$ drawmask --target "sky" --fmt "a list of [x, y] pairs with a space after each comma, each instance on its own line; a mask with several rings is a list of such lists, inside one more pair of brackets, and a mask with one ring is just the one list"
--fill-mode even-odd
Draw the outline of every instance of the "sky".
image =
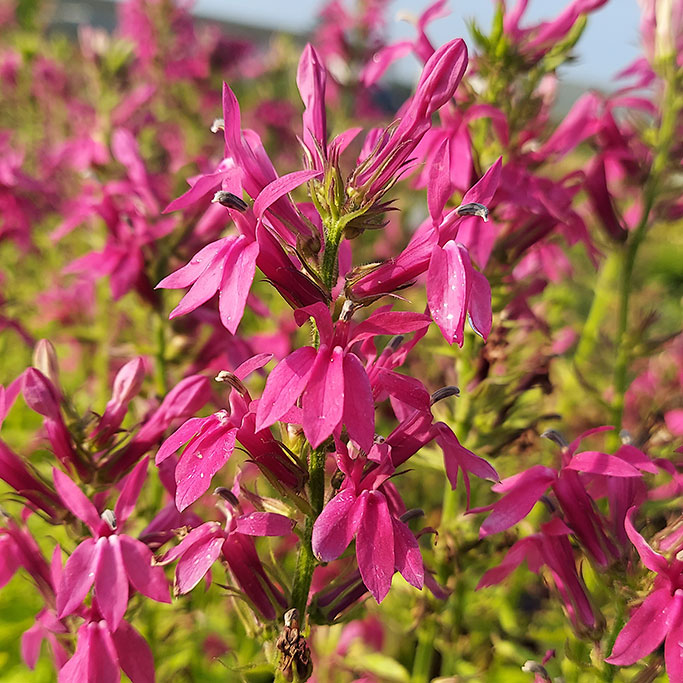
[[[638, 33], [640, 10], [636, 0], [609, 0], [605, 6], [591, 15], [586, 29], [576, 49], [578, 60], [573, 64], [564, 68], [563, 77], [586, 87], [594, 86], [609, 90], [616, 73], [635, 59], [639, 52]], [[195, 13], [257, 26], [304, 33], [313, 28], [317, 14], [326, 0], [195, 0]], [[456, 37], [464, 37], [467, 43], [469, 36], [465, 21], [474, 18], [488, 32], [495, 4], [493, 0], [451, 0], [449, 6], [452, 14], [431, 24], [427, 32], [436, 46]], [[414, 36], [414, 30], [407, 22], [398, 20], [397, 16], [402, 10], [417, 15], [430, 4], [429, 0], [392, 0], [389, 14], [390, 39]], [[556, 17], [570, 0], [531, 0], [525, 17], [527, 24]], [[396, 74], [400, 77], [411, 78], [418, 68], [417, 62], [406, 58]], [[515, 0], [509, 0], [508, 5], [513, 6]]]

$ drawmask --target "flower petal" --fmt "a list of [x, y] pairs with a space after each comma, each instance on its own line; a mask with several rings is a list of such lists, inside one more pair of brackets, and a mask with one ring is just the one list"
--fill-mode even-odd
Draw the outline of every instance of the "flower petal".
[[192, 438], [199, 433], [203, 425], [207, 422], [206, 418], [195, 417], [188, 420], [171, 435], [164, 442], [157, 453], [154, 461], [158, 465], [178, 450]]
[[358, 500], [354, 492], [349, 489], [344, 489], [328, 502], [314, 523], [312, 535], [312, 548], [315, 555], [321, 562], [329, 562], [339, 557], [349, 545], [357, 529], [358, 522], [357, 505]]
[[294, 521], [282, 515], [276, 513], [262, 512], [255, 512], [241, 516], [236, 519], [236, 527], [238, 532], [248, 535], [257, 536], [282, 536], [290, 533], [294, 525]]
[[184, 594], [190, 591], [197, 585], [210, 569], [219, 556], [225, 539], [221, 533], [203, 538], [189, 547], [182, 556], [176, 568], [175, 581], [176, 591], [180, 594]]
[[246, 237], [240, 236], [225, 260], [223, 275], [219, 290], [219, 310], [221, 322], [231, 334], [234, 334], [242, 318], [250, 288], [254, 278], [256, 259], [259, 252], [259, 246], [257, 242], [248, 242]]
[[316, 354], [315, 349], [307, 346], [298, 349], [281, 361], [269, 375], [261, 398], [256, 411], [256, 431], [260, 431], [271, 425], [283, 416], [294, 404], [303, 391], [311, 375]]
[[364, 451], [368, 452], [372, 447], [375, 431], [373, 394], [369, 378], [360, 360], [353, 353], [346, 353], [343, 359], [344, 385], [344, 397], [343, 420], [349, 435]]
[[437, 245], [433, 248], [427, 276], [427, 297], [431, 315], [449, 344], [456, 342], [462, 347], [464, 339], [464, 326], [472, 281], [472, 267], [467, 249], [462, 245], [451, 240], [442, 247]]
[[638, 609], [634, 612], [629, 621], [619, 634], [616, 640], [611, 655], [604, 661], [616, 665], [631, 665], [657, 648], [664, 639], [669, 628], [668, 617], [673, 601], [669, 588], [660, 588], [649, 595]]
[[226, 430], [223, 426], [219, 426], [196, 441], [182, 453], [175, 471], [175, 478], [177, 486], [175, 499], [177, 508], [181, 512], [205, 493], [210, 485], [213, 475], [223, 467], [233, 452], [238, 428], [236, 427]]
[[126, 609], [128, 601], [128, 582], [122, 559], [119, 538], [115, 536], [99, 538], [96, 544], [95, 584], [95, 596], [100, 610], [112, 631], [118, 628]]
[[668, 567], [668, 562], [663, 556], [655, 552], [644, 539], [636, 530], [633, 524], [633, 519], [636, 512], [636, 507], [634, 506], [628, 510], [624, 523], [625, 529], [628, 536], [635, 547], [644, 565], [653, 572], [665, 574]]
[[394, 544], [395, 566], [396, 570], [400, 572], [407, 582], [418, 589], [422, 589], [424, 582], [424, 565], [417, 540], [408, 526], [399, 520], [392, 518], [394, 537]]
[[365, 505], [358, 527], [356, 542], [356, 552], [358, 565], [363, 581], [377, 602], [380, 603], [388, 593], [395, 568], [394, 535], [392, 520], [385, 497], [377, 491], [368, 491], [363, 494]]
[[111, 634], [118, 656], [120, 667], [133, 683], [155, 683], [155, 672], [153, 656], [147, 641], [126, 621], [122, 621], [118, 629]]
[[152, 566], [153, 556], [151, 550], [141, 541], [125, 535], [119, 536], [122, 559], [129, 581], [137, 591], [156, 601], [170, 603], [168, 584], [162, 567]]
[[57, 615], [60, 619], [74, 612], [82, 603], [94, 581], [95, 576], [94, 565], [95, 541], [90, 538], [84, 540], [74, 551], [68, 559], [64, 568], [57, 594]]
[[325, 439], [329, 437], [342, 419], [344, 398], [343, 349], [339, 346], [335, 346], [333, 350], [328, 350], [325, 346], [321, 346], [313, 366], [311, 374], [302, 396], [303, 420], [303, 430], [306, 437], [313, 448], [317, 448]]

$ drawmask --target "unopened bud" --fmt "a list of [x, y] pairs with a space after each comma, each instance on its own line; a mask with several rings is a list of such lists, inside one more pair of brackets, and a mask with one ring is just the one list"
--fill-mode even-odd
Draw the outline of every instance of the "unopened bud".
[[240, 198], [233, 193], [221, 190], [216, 192], [212, 200], [212, 203], [218, 203], [225, 207], [237, 210], [243, 212], [248, 209], [248, 205]]
[[46, 339], [41, 339], [36, 344], [33, 354], [32, 365], [43, 373], [52, 383], [55, 387], [59, 387], [59, 369], [56, 351], [52, 343]]

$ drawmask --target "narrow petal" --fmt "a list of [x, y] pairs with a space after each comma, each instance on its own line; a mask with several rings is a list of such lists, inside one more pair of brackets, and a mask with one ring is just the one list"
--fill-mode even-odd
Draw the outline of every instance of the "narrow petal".
[[257, 536], [282, 536], [290, 533], [294, 525], [294, 521], [282, 515], [276, 513], [260, 512], [254, 512], [247, 515], [243, 515], [237, 518], [236, 523], [238, 532], [248, 535]]
[[359, 359], [353, 353], [346, 353], [343, 359], [344, 385], [344, 397], [343, 420], [349, 435], [364, 451], [368, 452], [372, 447], [375, 431], [373, 391], [366, 371]]
[[358, 565], [363, 581], [377, 602], [380, 603], [388, 593], [395, 568], [394, 535], [392, 521], [385, 497], [374, 490], [363, 494], [365, 498], [365, 507], [358, 526], [356, 542], [356, 552]]
[[431, 314], [449, 344], [456, 342], [462, 347], [464, 339], [464, 326], [472, 281], [472, 269], [467, 248], [451, 240], [442, 247], [436, 245], [432, 250], [427, 279], [427, 297]]
[[169, 319], [191, 312], [210, 299], [216, 294], [221, 283], [226, 259], [233, 247], [237, 238], [227, 238], [226, 242], [210, 262], [175, 308], [170, 312]]
[[153, 656], [147, 641], [126, 621], [122, 621], [118, 629], [111, 635], [118, 657], [121, 668], [131, 681], [131, 683], [155, 683], [155, 672]]
[[668, 613], [673, 603], [673, 599], [668, 588], [660, 588], [649, 595], [638, 609], [634, 612], [629, 621], [619, 634], [616, 640], [611, 655], [604, 661], [616, 665], [631, 665], [657, 648], [664, 639], [669, 628], [668, 619]]
[[636, 507], [634, 506], [628, 510], [624, 523], [625, 529], [628, 536], [635, 547], [644, 565], [653, 572], [661, 573], [665, 573], [668, 568], [668, 562], [663, 556], [655, 552], [644, 539], [636, 530], [633, 524], [633, 519], [636, 512]]
[[480, 537], [482, 537], [505, 530], [515, 524], [527, 515], [544, 492], [557, 476], [555, 470], [539, 465], [531, 468], [518, 477], [515, 483], [515, 487], [494, 504], [492, 512], [482, 525], [480, 531]]
[[358, 499], [353, 491], [349, 489], [344, 489], [328, 502], [314, 523], [312, 535], [312, 547], [315, 555], [321, 562], [329, 562], [339, 557], [349, 545], [357, 529], [358, 521], [358, 515], [356, 511]]
[[95, 593], [99, 607], [111, 630], [118, 628], [126, 609], [128, 601], [128, 582], [122, 559], [119, 540], [117, 536], [98, 539], [96, 546], [95, 583]]
[[253, 208], [254, 215], [259, 219], [268, 208], [279, 199], [287, 194], [300, 185], [312, 179], [321, 175], [321, 172], [316, 170], [301, 170], [283, 176], [274, 180], [264, 187], [256, 199]]
[[399, 520], [392, 518], [394, 537], [395, 569], [399, 571], [406, 581], [418, 589], [422, 589], [424, 582], [424, 565], [417, 540], [408, 526]]
[[316, 355], [315, 349], [307, 346], [298, 349], [281, 361], [269, 375], [256, 412], [256, 430], [260, 431], [269, 426], [282, 417], [294, 404], [303, 391], [310, 377]]
[[502, 165], [502, 157], [499, 157], [495, 162], [475, 185], [467, 191], [463, 197], [461, 204], [475, 203], [479, 203], [488, 207], [492, 200], [498, 187], [500, 181]]
[[423, 329], [429, 326], [431, 320], [429, 316], [420, 313], [397, 311], [383, 311], [374, 313], [356, 327], [351, 336], [349, 344], [379, 335], [388, 335], [405, 334]]
[[176, 589], [179, 594], [184, 594], [192, 590], [210, 570], [212, 566], [219, 556], [225, 539], [223, 535], [213, 535], [205, 538], [190, 546], [180, 559], [176, 568], [175, 581]]
[[445, 138], [433, 155], [429, 172], [428, 189], [428, 203], [429, 213], [433, 221], [435, 228], [440, 223], [446, 203], [453, 193], [453, 188], [451, 180], [450, 165], [450, 150], [449, 139]]
[[234, 449], [237, 432], [237, 426], [227, 430], [223, 427], [219, 427], [197, 440], [183, 452], [176, 467], [175, 476], [177, 486], [175, 499], [177, 508], [181, 512], [205, 493], [209, 487], [213, 476], [224, 466]]
[[57, 615], [59, 619], [74, 612], [82, 603], [95, 579], [94, 566], [95, 541], [90, 538], [83, 541], [74, 551], [68, 559], [64, 568], [60, 584], [57, 593]]
[[511, 546], [501, 564], [485, 572], [476, 587], [476, 590], [486, 587], [498, 584], [502, 581], [519, 566], [526, 559], [530, 569], [543, 563], [540, 554], [540, 549], [536, 537], [531, 536], [522, 539]]
[[122, 559], [129, 581], [137, 591], [156, 601], [170, 603], [168, 584], [163, 569], [158, 566], [152, 566], [153, 556], [151, 550], [140, 541], [125, 535], [119, 536]]
[[187, 287], [194, 283], [202, 274], [220, 251], [229, 243], [230, 238], [223, 238], [208, 245], [195, 254], [187, 264], [159, 282], [156, 288], [165, 288], [174, 289]]
[[68, 510], [82, 521], [86, 523], [92, 532], [96, 534], [101, 522], [100, 517], [97, 513], [97, 508], [92, 504], [88, 498], [69, 477], [60, 470], [52, 468], [52, 476], [59, 496]]
[[492, 324], [491, 288], [487, 278], [481, 273], [473, 269], [471, 270], [472, 282], [468, 307], [469, 319], [472, 329], [485, 341], [487, 340], [491, 330]]
[[677, 589], [673, 596], [674, 604], [671, 609], [669, 615], [669, 622], [670, 626], [665, 642], [665, 656], [666, 670], [670, 681], [683, 681], [683, 590]]
[[325, 346], [321, 346], [313, 366], [312, 371], [302, 398], [303, 418], [303, 432], [313, 448], [317, 448], [326, 438], [330, 436], [341, 420], [343, 412], [344, 397], [343, 351], [340, 346], [336, 346], [330, 351]]
[[145, 456], [126, 477], [124, 486], [114, 508], [115, 517], [119, 526], [121, 526], [129, 516], [134, 508], [145, 480], [146, 481], [149, 458]]
[[235, 333], [243, 315], [247, 299], [254, 277], [257, 257], [259, 252], [258, 242], [248, 242], [244, 236], [240, 236], [225, 261], [223, 275], [219, 290], [219, 310], [221, 322], [231, 334]]
[[158, 465], [178, 450], [192, 438], [200, 432], [202, 426], [207, 423], [207, 418], [190, 418], [170, 436], [163, 443], [156, 455], [155, 462]]
[[642, 473], [635, 467], [620, 458], [604, 453], [596, 451], [584, 451], [573, 456], [569, 464], [564, 467], [567, 469], [594, 474], [618, 477], [642, 477]]

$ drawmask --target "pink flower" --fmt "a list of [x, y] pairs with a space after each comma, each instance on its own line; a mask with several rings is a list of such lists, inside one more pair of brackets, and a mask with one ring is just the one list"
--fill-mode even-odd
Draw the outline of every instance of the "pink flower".
[[391, 512], [390, 503], [382, 487], [393, 470], [393, 466], [387, 462], [363, 476], [363, 460], [352, 461], [343, 451], [337, 454], [339, 467], [346, 475], [342, 489], [324, 508], [314, 523], [312, 539], [313, 552], [319, 560], [328, 563], [341, 555], [355, 536], [357, 562], [363, 582], [379, 604], [388, 593], [394, 572], [398, 570], [408, 582], [420, 590], [424, 583], [424, 568], [418, 543], [412, 531]]
[[294, 525], [293, 521], [277, 513], [257, 512], [235, 516], [225, 507], [226, 521], [225, 528], [216, 522], [207, 522], [191, 530], [176, 547], [171, 550], [160, 560], [159, 564], [167, 564], [179, 558], [175, 574], [175, 593], [184, 594], [192, 590], [207, 573], [221, 555], [228, 564], [237, 582], [250, 600], [267, 619], [274, 619], [276, 615], [273, 603], [273, 597], [281, 607], [287, 606], [284, 598], [268, 577], [257, 555], [252, 536], [283, 536], [290, 533]]
[[138, 464], [128, 477], [117, 502], [112, 515], [100, 517], [94, 505], [72, 481], [61, 471], [54, 469], [53, 474], [56, 489], [65, 506], [90, 529], [92, 537], [82, 541], [67, 560], [57, 592], [57, 617], [61, 618], [71, 614], [79, 608], [94, 583], [97, 604], [110, 629], [115, 630], [119, 627], [128, 603], [129, 593], [129, 583], [139, 592], [159, 602], [170, 602], [167, 583], [162, 569], [152, 566], [153, 557], [149, 548], [140, 541], [120, 532], [121, 527], [132, 511], [146, 476], [147, 459]]
[[143, 637], [127, 622], [122, 620], [116, 627], [92, 614], [90, 619], [81, 625], [78, 631], [77, 647], [74, 654], [59, 671], [58, 683], [119, 683], [121, 669], [133, 683], [154, 683], [155, 679], [154, 662], [151, 650]]
[[[315, 449], [344, 423], [351, 438], [366, 451], [371, 450], [374, 434], [374, 404], [371, 385], [361, 361], [350, 349], [358, 341], [375, 335], [414, 331], [428, 325], [428, 317], [410, 313], [376, 312], [349, 333], [349, 322], [342, 320], [332, 325], [328, 308], [321, 303], [297, 310], [297, 320], [301, 324], [311, 316], [315, 318], [320, 336], [320, 348], [301, 347], [281, 361], [270, 374], [256, 412], [256, 430], [264, 429], [279, 420], [301, 423], [308, 440]], [[302, 417], [288, 415], [301, 395], [302, 399]]]
[[572, 547], [568, 537], [571, 531], [558, 517], [541, 526], [541, 532], [521, 539], [512, 546], [501, 564], [486, 572], [477, 585], [477, 589], [500, 583], [525, 560], [530, 570], [538, 575], [543, 564], [548, 566], [557, 590], [563, 601], [568, 615], [576, 631], [583, 635], [588, 634], [594, 638], [598, 637], [603, 625], [601, 614], [592, 604], [585, 584], [577, 569]]
[[166, 440], [157, 453], [155, 461], [158, 466], [182, 446], [187, 444], [175, 468], [176, 490], [176, 506], [181, 512], [200, 497], [208, 488], [214, 474], [223, 467], [234, 450], [238, 427], [231, 421], [227, 410], [222, 410], [205, 418], [192, 418], [187, 421]]
[[654, 650], [664, 641], [664, 654], [667, 673], [671, 681], [683, 681], [683, 561], [675, 558], [669, 561], [653, 550], [636, 530], [632, 522], [637, 508], [631, 507], [625, 520], [625, 527], [629, 538], [635, 547], [644, 565], [657, 575], [654, 581], [654, 589], [632, 614], [630, 620], [617, 636], [611, 655], [606, 660], [609, 664], [626, 666], [634, 663]]

